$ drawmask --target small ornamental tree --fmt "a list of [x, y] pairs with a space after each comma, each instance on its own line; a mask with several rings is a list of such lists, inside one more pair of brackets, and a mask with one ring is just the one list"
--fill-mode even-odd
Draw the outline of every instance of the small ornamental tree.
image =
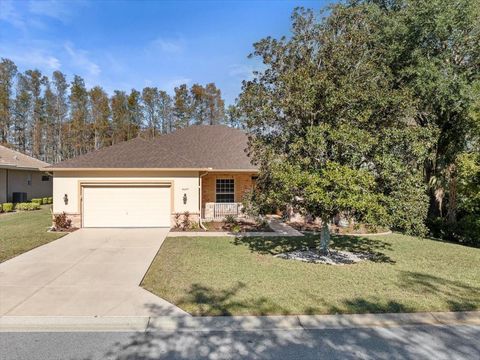
[[322, 227], [320, 249], [323, 254], [327, 254], [330, 240], [329, 223], [336, 215], [347, 214], [352, 219], [369, 223], [378, 223], [384, 221], [388, 217], [382, 204], [383, 196], [375, 192], [375, 179], [368, 171], [360, 169], [353, 169], [335, 162], [328, 161], [319, 171], [306, 170], [297, 165], [290, 164], [287, 159], [283, 161], [275, 161], [269, 169], [270, 184], [263, 196], [270, 199], [275, 199], [275, 203], [282, 208], [292, 207], [298, 212], [320, 218], [322, 222]]

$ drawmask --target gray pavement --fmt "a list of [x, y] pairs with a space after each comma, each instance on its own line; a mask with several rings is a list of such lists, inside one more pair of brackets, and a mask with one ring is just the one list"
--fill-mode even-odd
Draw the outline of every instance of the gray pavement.
[[80, 359], [84, 360], [107, 359], [129, 360], [172, 359], [300, 359], [431, 359], [439, 360], [448, 359], [467, 359], [478, 360], [480, 356], [480, 325], [417, 325], [413, 326], [371, 327], [328, 329], [299, 329], [224, 331], [158, 331], [136, 332], [110, 332], [0, 333], [0, 360], [31, 360]]
[[169, 229], [155, 228], [143, 229], [81, 229], [52, 242], [34, 249], [0, 264], [0, 315], [19, 316], [149, 316], [154, 306], [157, 315], [185, 314], [181, 309], [139, 287], [140, 282], [168, 233]]

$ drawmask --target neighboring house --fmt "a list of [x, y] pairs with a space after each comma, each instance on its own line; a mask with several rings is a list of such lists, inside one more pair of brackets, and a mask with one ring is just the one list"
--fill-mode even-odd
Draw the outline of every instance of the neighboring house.
[[243, 131], [225, 126], [192, 126], [149, 140], [138, 138], [95, 151], [45, 168], [49, 172], [53, 173], [53, 210], [55, 214], [65, 212], [76, 227], [173, 227], [175, 214], [189, 212], [192, 220], [221, 218], [228, 214], [239, 215], [243, 194], [252, 188], [258, 170], [251, 163], [246, 151], [248, 138]]
[[0, 145], [0, 203], [11, 202], [19, 202], [29, 200], [33, 198], [40, 198], [52, 196], [52, 179], [50, 175], [40, 170], [50, 164]]

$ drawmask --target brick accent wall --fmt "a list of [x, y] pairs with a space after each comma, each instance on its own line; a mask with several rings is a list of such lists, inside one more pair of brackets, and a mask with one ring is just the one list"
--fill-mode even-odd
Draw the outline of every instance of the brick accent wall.
[[253, 186], [252, 176], [256, 173], [210, 173], [202, 178], [202, 210], [205, 206], [205, 203], [210, 202], [216, 202], [216, 179], [234, 179], [235, 189], [235, 202], [242, 202], [243, 197], [246, 192], [250, 190]]

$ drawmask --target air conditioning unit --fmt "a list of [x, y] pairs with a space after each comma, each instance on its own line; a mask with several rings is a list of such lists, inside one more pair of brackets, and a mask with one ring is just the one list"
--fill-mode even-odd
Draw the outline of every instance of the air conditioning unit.
[[15, 203], [27, 202], [27, 193], [25, 192], [13, 192], [12, 195], [12, 202]]

